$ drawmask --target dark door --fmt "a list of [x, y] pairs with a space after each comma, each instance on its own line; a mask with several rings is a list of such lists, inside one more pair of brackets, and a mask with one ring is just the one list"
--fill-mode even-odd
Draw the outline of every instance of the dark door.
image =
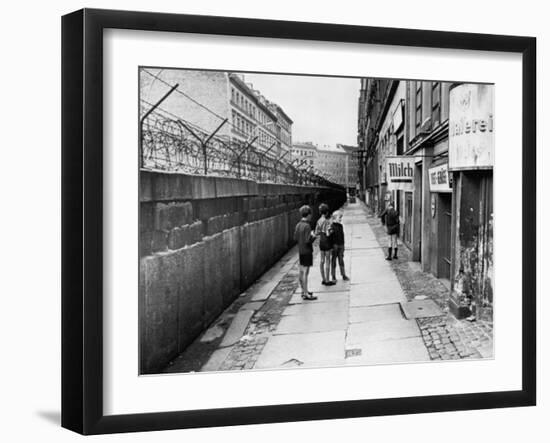
[[410, 248], [412, 239], [412, 228], [413, 206], [413, 192], [405, 192], [405, 216], [404, 237], [404, 241]]
[[438, 277], [443, 278], [450, 279], [451, 255], [451, 231], [452, 209], [451, 210], [452, 197], [452, 193], [439, 193], [439, 209], [438, 250], [439, 254], [438, 261]]

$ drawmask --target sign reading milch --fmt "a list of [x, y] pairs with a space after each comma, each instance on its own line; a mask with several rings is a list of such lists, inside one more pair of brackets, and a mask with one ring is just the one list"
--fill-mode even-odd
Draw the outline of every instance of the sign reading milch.
[[410, 156], [386, 156], [386, 170], [387, 174], [388, 190], [398, 190], [413, 191], [414, 167], [414, 157]]
[[495, 129], [494, 114], [494, 86], [479, 84], [461, 84], [451, 89], [450, 94], [449, 125], [449, 170], [492, 169], [494, 162], [494, 133]]

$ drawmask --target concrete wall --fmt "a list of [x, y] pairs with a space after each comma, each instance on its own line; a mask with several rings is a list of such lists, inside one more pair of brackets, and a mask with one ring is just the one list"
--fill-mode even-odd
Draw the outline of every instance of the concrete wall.
[[181, 174], [140, 171], [140, 286], [139, 290], [140, 322], [140, 373], [156, 373], [181, 352], [242, 292], [267, 270], [292, 246], [294, 228], [299, 219], [298, 208], [304, 204], [311, 204], [316, 220], [318, 205], [322, 202], [328, 203], [334, 210], [345, 202], [345, 192], [335, 189], [301, 186], [259, 183], [240, 179], [197, 176]]

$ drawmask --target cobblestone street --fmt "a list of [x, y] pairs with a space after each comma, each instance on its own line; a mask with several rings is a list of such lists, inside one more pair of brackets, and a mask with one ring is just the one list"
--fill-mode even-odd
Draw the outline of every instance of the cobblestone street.
[[294, 367], [316, 367], [492, 357], [492, 323], [459, 321], [446, 311], [447, 288], [432, 275], [422, 272], [418, 264], [409, 261], [409, 254], [405, 247], [399, 247], [399, 259], [390, 261], [383, 259], [386, 243], [385, 231], [379, 220], [371, 215], [362, 203], [345, 206], [343, 222], [346, 238], [346, 272], [351, 278], [351, 282], [343, 282], [338, 274], [337, 285], [324, 287], [321, 282], [317, 249], [310, 275], [310, 288], [319, 299], [314, 301], [302, 301], [298, 284], [297, 252], [294, 248], [244, 293], [183, 353], [166, 367], [165, 372], [213, 371]]
[[[399, 259], [390, 261], [393, 268], [408, 300], [422, 299], [425, 297], [435, 302], [441, 309], [443, 315], [416, 319], [432, 360], [442, 360], [468, 358], [493, 358], [493, 323], [479, 320], [473, 322], [466, 320], [458, 320], [448, 312], [447, 301], [449, 291], [443, 283], [432, 275], [421, 271], [420, 263], [411, 261], [411, 255], [408, 249], [401, 246], [399, 250]], [[378, 218], [373, 216], [366, 210], [368, 223], [374, 232], [381, 247], [385, 247], [387, 243], [387, 238], [384, 227]]]

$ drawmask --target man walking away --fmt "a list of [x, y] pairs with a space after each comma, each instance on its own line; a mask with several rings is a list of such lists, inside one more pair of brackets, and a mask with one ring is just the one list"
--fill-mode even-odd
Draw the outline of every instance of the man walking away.
[[393, 259], [397, 259], [397, 238], [399, 234], [400, 230], [399, 217], [399, 213], [394, 208], [393, 202], [390, 201], [387, 207], [380, 216], [382, 221], [386, 225], [387, 233], [389, 237], [388, 246], [388, 255], [385, 260], [392, 260], [392, 247], [394, 252]]
[[306, 205], [300, 208], [301, 219], [296, 226], [294, 236], [294, 240], [298, 243], [299, 255], [299, 282], [302, 289], [302, 299], [307, 300], [315, 300], [318, 298], [312, 295], [314, 294], [308, 291], [308, 281], [309, 271], [313, 261], [313, 247], [312, 245], [315, 239], [315, 235], [312, 232], [310, 222], [311, 222], [312, 212], [310, 207]]
[[341, 275], [344, 282], [349, 280], [345, 272], [344, 259], [345, 242], [344, 239], [344, 231], [342, 223], [342, 219], [343, 215], [342, 211], [337, 211], [333, 214], [332, 221], [332, 241], [333, 245], [331, 269], [332, 273], [332, 280], [336, 281], [336, 261], [338, 260]]

